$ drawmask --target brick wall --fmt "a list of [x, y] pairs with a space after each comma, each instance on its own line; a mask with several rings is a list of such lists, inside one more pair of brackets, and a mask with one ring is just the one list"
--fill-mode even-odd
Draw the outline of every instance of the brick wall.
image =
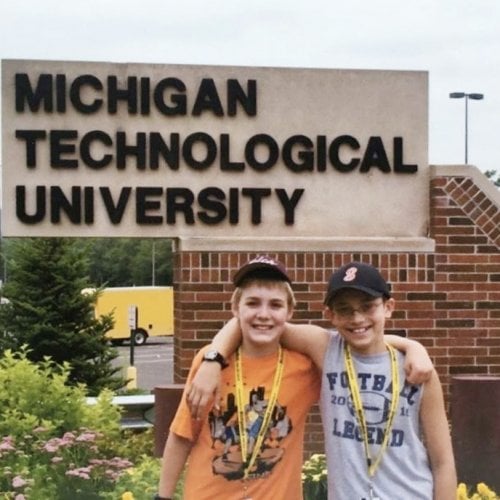
[[[451, 377], [458, 374], [477, 374], [500, 375], [500, 191], [490, 187], [487, 180], [467, 175], [467, 169], [444, 169], [436, 168], [430, 181], [430, 218], [429, 237], [436, 241], [435, 252], [341, 252], [266, 252], [284, 262], [292, 277], [298, 303], [294, 317], [295, 321], [306, 322], [329, 326], [323, 317], [322, 297], [331, 270], [352, 260], [369, 262], [378, 267], [391, 283], [396, 303], [396, 311], [388, 325], [388, 331], [408, 336], [420, 341], [428, 348], [442, 380], [446, 398], [449, 403]], [[194, 352], [208, 342], [217, 331], [231, 316], [229, 302], [232, 290], [231, 278], [237, 268], [259, 252], [179, 251], [175, 253], [174, 285], [175, 297], [174, 382], [185, 381]], [[307, 453], [322, 450], [322, 433], [319, 415], [316, 407], [309, 416], [305, 446]]]

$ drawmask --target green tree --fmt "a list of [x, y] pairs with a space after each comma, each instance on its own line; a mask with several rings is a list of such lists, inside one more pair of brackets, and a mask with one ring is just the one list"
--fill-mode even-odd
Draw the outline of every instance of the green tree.
[[8, 279], [1, 292], [10, 302], [0, 307], [1, 350], [8, 348], [18, 352], [24, 345], [28, 346], [28, 358], [35, 362], [40, 362], [49, 357], [59, 366], [66, 362], [70, 364], [69, 383], [73, 385], [84, 383], [88, 388], [90, 394], [96, 394], [105, 388], [116, 390], [124, 385], [124, 381], [117, 375], [119, 368], [112, 367], [112, 360], [117, 357], [117, 351], [106, 342], [105, 334], [112, 326], [112, 318], [108, 316], [94, 317], [93, 306], [96, 294], [81, 294], [82, 290], [90, 285], [87, 278], [88, 266], [84, 246], [78, 244], [78, 240], [59, 238], [28, 238], [8, 241]]
[[495, 186], [500, 187], [500, 174], [495, 170], [489, 170], [485, 172], [485, 174], [488, 178], [492, 180], [495, 185]]
[[112, 287], [123, 286], [172, 285], [172, 261], [171, 240], [164, 239], [100, 238], [85, 241], [88, 248], [88, 254], [90, 262], [90, 277], [92, 282], [99, 286], [108, 286]]

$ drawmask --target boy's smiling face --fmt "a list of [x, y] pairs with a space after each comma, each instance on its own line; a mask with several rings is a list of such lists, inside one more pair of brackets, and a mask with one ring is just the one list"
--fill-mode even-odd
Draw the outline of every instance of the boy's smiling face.
[[385, 300], [381, 297], [374, 297], [362, 291], [347, 288], [337, 294], [331, 306], [330, 313], [332, 323], [350, 346], [354, 350], [363, 354], [373, 354], [385, 351], [384, 335], [385, 321], [390, 318], [394, 309], [394, 299], [390, 298]]
[[233, 313], [239, 320], [243, 338], [242, 347], [245, 354], [256, 356], [262, 356], [274, 352], [278, 347], [280, 339], [285, 327], [285, 323], [292, 317], [293, 311], [288, 304], [288, 295], [286, 289], [278, 283], [251, 283], [244, 287], [238, 304], [233, 306]]

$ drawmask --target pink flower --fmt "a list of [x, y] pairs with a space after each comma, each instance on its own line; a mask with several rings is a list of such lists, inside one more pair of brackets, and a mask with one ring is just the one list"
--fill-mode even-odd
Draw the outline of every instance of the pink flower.
[[43, 450], [48, 452], [50, 453], [54, 453], [58, 451], [59, 447], [57, 443], [53, 442], [53, 440], [46, 442], [43, 447]]
[[81, 434], [76, 438], [76, 441], [81, 442], [89, 441], [92, 442], [94, 441], [96, 437], [95, 433], [87, 432], [85, 432]]
[[93, 468], [94, 467], [91, 466], [87, 467], [83, 467], [75, 468], [71, 469], [66, 472], [66, 475], [71, 476], [78, 477], [84, 479], [90, 479], [90, 475], [92, 472]]
[[12, 437], [8, 436], [5, 436], [0, 443], [0, 451], [11, 451], [15, 450]]
[[15, 488], [20, 488], [26, 485], [28, 483], [20, 476], [15, 476], [12, 481], [12, 487]]
[[84, 468], [80, 469], [67, 470], [66, 474], [68, 476], [79, 477], [79, 478], [88, 480], [90, 477], [89, 472], [91, 471], [84, 470]]

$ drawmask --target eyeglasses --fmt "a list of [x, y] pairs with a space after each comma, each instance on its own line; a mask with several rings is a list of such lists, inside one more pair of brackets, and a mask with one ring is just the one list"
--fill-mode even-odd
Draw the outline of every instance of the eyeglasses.
[[361, 303], [358, 308], [353, 308], [347, 305], [343, 305], [341, 304], [337, 306], [335, 304], [332, 308], [333, 312], [340, 317], [345, 318], [349, 318], [353, 316], [357, 312], [363, 315], [368, 316], [374, 314], [380, 305], [384, 304], [383, 300], [381, 301], [370, 301]]

